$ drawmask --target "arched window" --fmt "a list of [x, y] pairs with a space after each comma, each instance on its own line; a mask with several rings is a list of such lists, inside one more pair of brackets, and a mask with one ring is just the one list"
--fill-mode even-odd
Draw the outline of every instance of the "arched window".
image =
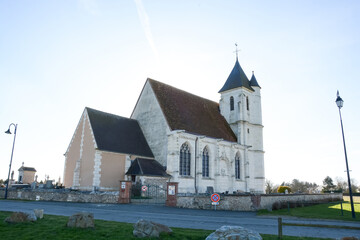
[[181, 146], [180, 153], [180, 159], [179, 174], [183, 176], [189, 176], [190, 174], [190, 164], [191, 158], [190, 149], [187, 143], [185, 143]]
[[209, 177], [209, 156], [208, 149], [206, 146], [203, 151], [202, 158], [202, 176], [205, 177]]
[[246, 100], [246, 107], [248, 111], [249, 109], [249, 99], [247, 95]]
[[240, 155], [238, 152], [235, 157], [235, 177], [236, 179], [240, 179]]
[[234, 109], [234, 99], [232, 95], [230, 98], [230, 111], [233, 111]]

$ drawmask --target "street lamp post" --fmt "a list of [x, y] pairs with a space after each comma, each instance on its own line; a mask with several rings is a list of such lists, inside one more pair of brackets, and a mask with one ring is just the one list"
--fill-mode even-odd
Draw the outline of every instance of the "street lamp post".
[[11, 123], [9, 126], [8, 130], [6, 131], [5, 132], [5, 133], [10, 134], [11, 134], [10, 127], [13, 126], [15, 127], [14, 133], [14, 137], [12, 150], [10, 162], [9, 167], [9, 169], [7, 181], [5, 192], [5, 196], [4, 199], [7, 199], [7, 197], [9, 182], [11, 180], [9, 180], [11, 169], [13, 155], [15, 142], [17, 129], [17, 124]]
[[356, 218], [354, 208], [351, 185], [350, 176], [348, 164], [346, 148], [344, 135], [342, 119], [340, 110], [343, 106], [343, 101], [339, 94], [339, 91], [337, 91], [337, 94], [336, 103], [339, 109], [340, 120], [341, 124], [342, 135], [343, 139], [344, 151], [345, 155], [346, 167], [348, 182], [350, 199], [352, 214], [352, 218]]

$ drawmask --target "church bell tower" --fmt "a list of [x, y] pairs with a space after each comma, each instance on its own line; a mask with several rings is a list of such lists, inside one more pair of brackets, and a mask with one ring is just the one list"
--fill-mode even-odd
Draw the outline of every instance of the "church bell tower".
[[221, 94], [220, 105], [220, 111], [227, 121], [237, 137], [237, 142], [242, 145], [252, 146], [259, 150], [262, 150], [262, 121], [261, 98], [260, 87], [253, 72], [250, 80], [249, 80], [241, 67], [237, 58], [234, 66], [227, 80], [219, 92]]
[[227, 121], [237, 138], [237, 143], [245, 147], [245, 166], [249, 166], [249, 170], [246, 177], [252, 179], [249, 183], [249, 189], [263, 189], [265, 180], [264, 175], [264, 162], [263, 139], [263, 133], [260, 85], [258, 83], [253, 72], [250, 80], [249, 80], [241, 67], [237, 57], [236, 60], [235, 65], [225, 83], [219, 92], [222, 95], [219, 103], [221, 113]]

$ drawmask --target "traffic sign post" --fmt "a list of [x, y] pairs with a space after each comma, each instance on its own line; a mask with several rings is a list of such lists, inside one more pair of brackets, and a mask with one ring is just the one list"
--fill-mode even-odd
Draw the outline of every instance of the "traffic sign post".
[[148, 186], [143, 185], [145, 186], [141, 186], [143, 187], [141, 188], [143, 192], [146, 192], [148, 188], [146, 187]]
[[212, 206], [213, 205], [215, 206], [215, 210], [216, 212], [216, 207], [218, 204], [219, 206], [220, 196], [220, 195], [216, 193], [215, 193], [211, 195]]

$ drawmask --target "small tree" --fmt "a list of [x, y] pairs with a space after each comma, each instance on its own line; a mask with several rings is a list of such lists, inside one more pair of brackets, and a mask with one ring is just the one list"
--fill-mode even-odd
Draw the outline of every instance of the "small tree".
[[335, 184], [334, 186], [333, 181], [331, 177], [327, 176], [323, 181], [323, 187], [322, 191], [324, 192], [329, 191], [333, 191], [335, 188]]

